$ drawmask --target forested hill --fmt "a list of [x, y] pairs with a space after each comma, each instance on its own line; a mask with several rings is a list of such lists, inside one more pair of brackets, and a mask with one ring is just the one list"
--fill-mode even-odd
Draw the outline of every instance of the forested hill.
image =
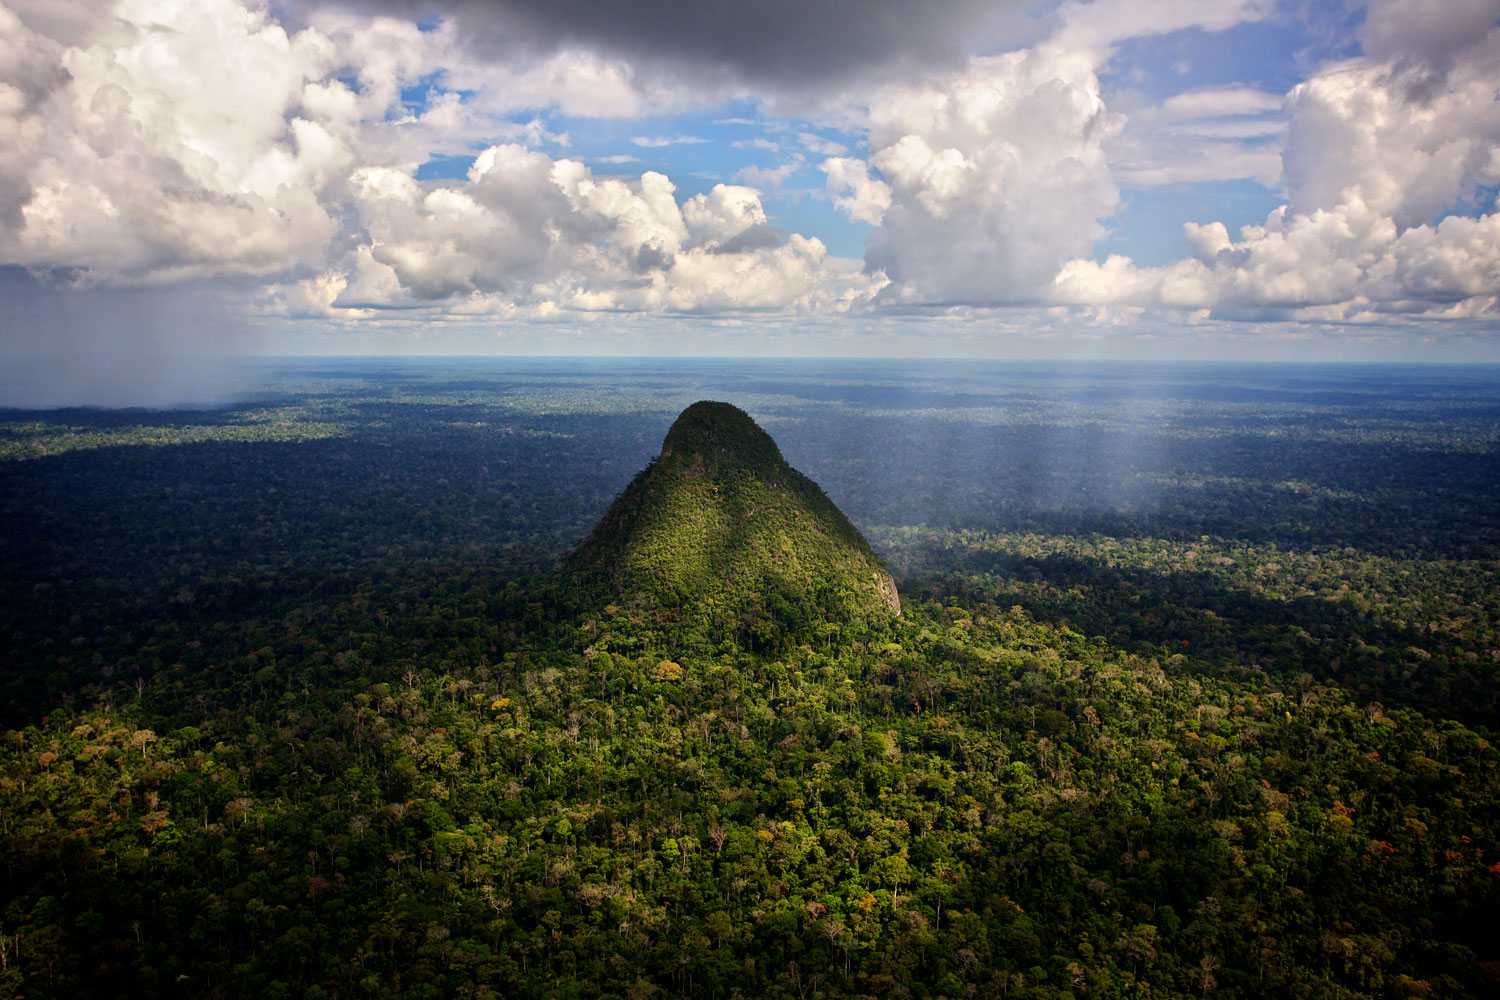
[[861, 534], [815, 483], [789, 466], [771, 437], [743, 411], [725, 402], [700, 401], [685, 409], [667, 433], [660, 455], [635, 477], [566, 564], [576, 582], [609, 601], [619, 601], [632, 611], [681, 620], [701, 618], [705, 614], [727, 617], [736, 636], [751, 647], [768, 650], [785, 647], [817, 623], [888, 616], [900, 608], [894, 581]]

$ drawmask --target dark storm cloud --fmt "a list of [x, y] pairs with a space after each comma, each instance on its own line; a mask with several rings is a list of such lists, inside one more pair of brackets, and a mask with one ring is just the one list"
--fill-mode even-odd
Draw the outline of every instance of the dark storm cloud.
[[763, 2], [724, 2], [720, 0], [452, 0], [441, 4], [418, 0], [380, 0], [357, 5], [336, 2], [323, 5], [341, 9], [380, 10], [417, 19], [451, 16], [459, 23], [461, 36], [478, 51], [493, 54], [577, 45], [604, 50], [639, 63], [694, 68], [774, 88], [815, 86], [856, 79], [876, 69], [945, 63], [964, 54], [978, 38], [1001, 32], [1012, 35], [1023, 22], [1009, 12], [1016, 5], [1008, 0], [767, 0]]

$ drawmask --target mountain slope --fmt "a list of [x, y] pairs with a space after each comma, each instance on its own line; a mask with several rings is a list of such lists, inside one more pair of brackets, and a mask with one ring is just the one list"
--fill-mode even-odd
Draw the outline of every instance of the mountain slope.
[[887, 618], [901, 609], [893, 579], [855, 527], [812, 481], [788, 465], [773, 440], [744, 411], [724, 402], [700, 401], [685, 409], [667, 434], [660, 455], [634, 478], [567, 562], [576, 581], [600, 585], [633, 606], [657, 610], [709, 608], [729, 612], [754, 631], [794, 629], [814, 619]]

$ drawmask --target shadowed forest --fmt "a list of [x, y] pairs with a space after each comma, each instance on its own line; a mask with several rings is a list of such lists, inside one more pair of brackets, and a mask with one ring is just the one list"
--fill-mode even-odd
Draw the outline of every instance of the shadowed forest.
[[[1496, 368], [463, 359], [271, 361], [245, 370], [245, 403], [217, 410], [0, 411], [0, 995], [34, 997], [1112, 997], [1491, 997], [1500, 987], [1500, 751], [1496, 750], [1500, 620], [1500, 372]], [[678, 412], [700, 398], [741, 406], [865, 536], [901, 587], [900, 619], [843, 619], [798, 589], [759, 609], [707, 606], [690, 620], [582, 590], [556, 568], [659, 449]]]

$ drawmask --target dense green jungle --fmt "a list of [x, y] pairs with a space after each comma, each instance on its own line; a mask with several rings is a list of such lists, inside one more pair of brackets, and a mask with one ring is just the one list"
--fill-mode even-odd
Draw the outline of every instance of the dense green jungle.
[[[1500, 714], [1500, 369], [1438, 367], [449, 359], [262, 361], [244, 368], [238, 403], [194, 410], [0, 410], [0, 995], [11, 997], [415, 998], [440, 997], [816, 998], [1491, 997], [1500, 993]], [[702, 600], [691, 615], [587, 589], [559, 568], [653, 456], [681, 410], [704, 398], [741, 406], [865, 536], [900, 586], [901, 616], [832, 614], [814, 573], [758, 607]]]

